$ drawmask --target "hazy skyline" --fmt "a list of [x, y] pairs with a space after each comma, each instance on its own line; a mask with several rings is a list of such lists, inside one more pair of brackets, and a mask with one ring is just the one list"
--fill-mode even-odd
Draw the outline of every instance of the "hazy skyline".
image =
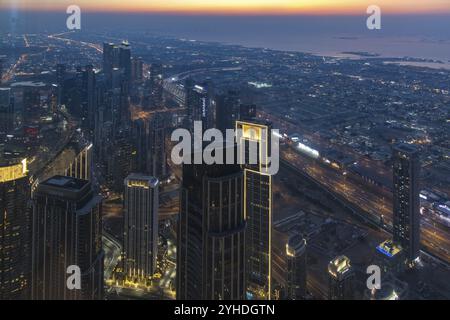
[[398, 0], [394, 1], [388, 0], [341, 0], [338, 4], [333, 0], [318, 0], [310, 1], [288, 0], [151, 0], [133, 0], [129, 1], [115, 0], [99, 0], [95, 1], [85, 0], [3, 0], [0, 6], [3, 9], [43, 11], [56, 11], [63, 10], [73, 4], [80, 6], [84, 11], [107, 12], [113, 11], [134, 12], [158, 12], [196, 14], [200, 13], [211, 14], [326, 14], [359, 14], [364, 13], [368, 6], [376, 4], [381, 7], [384, 13], [393, 14], [441, 14], [450, 13], [450, 4], [448, 0]]

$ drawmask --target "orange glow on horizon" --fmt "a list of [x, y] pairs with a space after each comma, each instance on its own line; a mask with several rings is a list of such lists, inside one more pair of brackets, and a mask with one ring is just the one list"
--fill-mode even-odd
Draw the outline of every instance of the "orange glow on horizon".
[[95, 1], [87, 0], [68, 1], [64, 0], [2, 0], [0, 8], [15, 8], [19, 10], [42, 11], [65, 11], [70, 4], [78, 4], [84, 12], [119, 12], [142, 13], [164, 13], [187, 14], [214, 14], [277, 15], [312, 14], [310, 15], [331, 14], [341, 15], [366, 14], [367, 7], [375, 2], [381, 7], [383, 13], [394, 14], [423, 14], [450, 13], [450, 5], [449, 0], [373, 0], [340, 0], [338, 5], [335, 0], [132, 0], [128, 1], [118, 0], [99, 0]]

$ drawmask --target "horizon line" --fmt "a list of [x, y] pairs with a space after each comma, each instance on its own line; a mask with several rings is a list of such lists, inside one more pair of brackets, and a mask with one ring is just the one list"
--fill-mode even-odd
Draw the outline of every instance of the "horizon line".
[[[234, 8], [228, 7], [218, 8], [204, 7], [206, 8], [191, 7], [187, 7], [179, 9], [175, 8], [133, 8], [126, 9], [119, 7], [100, 8], [94, 7], [90, 7], [84, 8], [80, 6], [82, 13], [111, 14], [145, 14], [168, 15], [182, 15], [189, 16], [196, 15], [227, 16], [368, 16], [367, 9], [365, 6], [359, 6], [345, 7], [337, 9], [317, 8], [302, 9], [298, 8], [282, 7], [262, 7], [258, 8], [248, 7]], [[424, 11], [414, 10], [393, 10], [381, 11], [384, 16], [445, 16], [450, 15], [450, 9], [447, 11], [443, 11], [436, 8]], [[49, 6], [27, 8], [21, 7], [9, 7], [0, 5], [0, 12], [29, 13], [47, 13], [64, 12], [65, 15], [68, 7], [47, 7]]]
[[[131, 14], [144, 15], [152, 14], [156, 15], [191, 16], [259, 16], [263, 17], [290, 16], [330, 16], [343, 17], [348, 16], [355, 17], [359, 16], [364, 17], [370, 16], [365, 12], [361, 13], [356, 11], [350, 12], [339, 11], [335, 12], [329, 11], [320, 11], [322, 12], [308, 11], [280, 10], [279, 11], [267, 10], [253, 11], [239, 10], [210, 10], [208, 9], [200, 10], [126, 10], [112, 9], [108, 10], [86, 9], [82, 9], [82, 13], [95, 14]], [[383, 13], [383, 16], [450, 16], [450, 12], [435, 11], [421, 12], [414, 11], [402, 12], [390, 12]], [[61, 10], [57, 8], [47, 9], [48, 8], [36, 9], [18, 9], [12, 10], [8, 8], [4, 8], [0, 7], [0, 12], [9, 13], [7, 12], [22, 13], [62, 13], [67, 14], [65, 9]]]

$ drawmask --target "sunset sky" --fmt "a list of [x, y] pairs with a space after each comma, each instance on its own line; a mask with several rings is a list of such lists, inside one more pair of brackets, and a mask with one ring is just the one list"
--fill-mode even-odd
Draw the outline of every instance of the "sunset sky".
[[86, 11], [106, 11], [151, 12], [192, 13], [242, 14], [362, 14], [369, 5], [376, 4], [382, 8], [383, 13], [402, 14], [450, 13], [450, 0], [69, 0], [1, 0], [0, 8], [24, 10], [37, 10], [46, 11], [65, 10], [69, 4], [76, 4]]

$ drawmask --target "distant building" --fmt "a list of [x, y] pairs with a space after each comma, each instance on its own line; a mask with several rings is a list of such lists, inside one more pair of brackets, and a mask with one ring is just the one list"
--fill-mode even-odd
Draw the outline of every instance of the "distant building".
[[0, 58], [0, 86], [3, 82], [3, 78], [4, 68], [4, 62], [1, 56]]
[[27, 168], [27, 159], [21, 161], [7, 162], [3, 162], [0, 168], [0, 275], [0, 300], [12, 300], [28, 298], [30, 285], [31, 239], [31, 222], [30, 211], [28, 207], [28, 200], [30, 196], [30, 183]]
[[329, 279], [329, 300], [352, 300], [354, 297], [354, 279], [355, 275], [349, 259], [348, 257], [342, 255], [337, 257], [329, 263], [328, 267]]
[[167, 174], [167, 161], [165, 139], [166, 141], [166, 119], [163, 114], [158, 113], [153, 115], [150, 119], [138, 119], [132, 122], [133, 128], [132, 127], [133, 140], [136, 154], [135, 158], [134, 167], [137, 172], [146, 173], [159, 179], [165, 178]]
[[119, 48], [119, 68], [122, 70], [125, 83], [129, 89], [132, 81], [132, 70], [131, 53], [131, 49], [130, 45], [127, 41], [123, 41]]
[[117, 67], [118, 63], [118, 53], [117, 46], [114, 45], [114, 43], [104, 43], [103, 46], [103, 72], [105, 75], [108, 88], [109, 87], [111, 83], [112, 79], [112, 73], [114, 68]]
[[12, 93], [10, 88], [0, 88], [0, 133], [6, 134], [11, 131], [14, 127], [14, 101]]
[[159, 195], [158, 191], [159, 181], [155, 177], [132, 173], [124, 181], [125, 186], [124, 199], [124, 271], [128, 280], [139, 283], [147, 283], [151, 278], [155, 272], [156, 268], [158, 241], [158, 219]]
[[167, 173], [167, 164], [165, 143], [166, 135], [166, 128], [165, 117], [160, 114], [156, 114], [151, 117], [149, 125], [148, 156], [148, 172], [152, 175], [161, 179], [166, 177]]
[[[55, 176], [39, 184], [33, 196], [33, 236], [32, 275], [32, 299], [41, 300], [86, 300], [103, 299], [103, 265], [104, 253], [102, 247], [101, 196], [94, 194], [90, 182], [65, 176]], [[67, 280], [70, 275], [66, 272], [70, 266], [79, 266], [81, 273], [81, 289], [68, 289]]]
[[143, 62], [141, 58], [132, 58], [131, 63], [131, 77], [132, 81], [137, 82], [141, 82], [143, 79]]
[[82, 149], [75, 157], [73, 161], [69, 165], [67, 169], [65, 169], [65, 175], [75, 178], [85, 180], [91, 180], [91, 172], [93, 164], [93, 145], [89, 144]]
[[290, 237], [286, 247], [287, 264], [286, 299], [293, 300], [305, 299], [306, 295], [307, 277], [307, 271], [306, 240], [300, 235], [297, 234]]
[[[211, 92], [208, 91], [208, 87], [205, 85], [196, 85], [192, 79], [188, 79], [185, 81], [186, 99], [185, 104], [187, 112], [186, 118], [186, 122], [184, 127], [188, 129], [193, 133], [193, 125], [195, 121], [201, 121], [204, 130], [210, 128], [214, 126], [214, 111], [211, 105]], [[218, 126], [221, 123], [217, 123]]]
[[64, 85], [66, 78], [66, 65], [64, 64], [57, 64], [56, 69], [56, 82], [58, 87], [57, 94], [57, 104], [61, 106], [62, 102], [64, 91]]
[[393, 154], [392, 158], [393, 162], [393, 240], [401, 246], [405, 252], [406, 258], [410, 264], [419, 257], [420, 243], [420, 208], [419, 189], [420, 169], [419, 152], [416, 146], [405, 144], [398, 144], [393, 149]]
[[83, 71], [82, 80], [82, 101], [84, 110], [83, 111], [83, 125], [90, 130], [94, 130], [95, 122], [94, 124], [95, 118], [95, 113], [97, 108], [95, 96], [96, 77], [94, 69], [92, 65], [87, 65]]
[[217, 128], [223, 132], [227, 129], [234, 129], [236, 121], [241, 119], [240, 114], [240, 101], [239, 92], [234, 90], [229, 90], [226, 94], [219, 95], [215, 98], [216, 106], [216, 110]]
[[152, 63], [150, 69], [150, 101], [151, 109], [161, 109], [163, 106], [163, 66], [160, 64]]

